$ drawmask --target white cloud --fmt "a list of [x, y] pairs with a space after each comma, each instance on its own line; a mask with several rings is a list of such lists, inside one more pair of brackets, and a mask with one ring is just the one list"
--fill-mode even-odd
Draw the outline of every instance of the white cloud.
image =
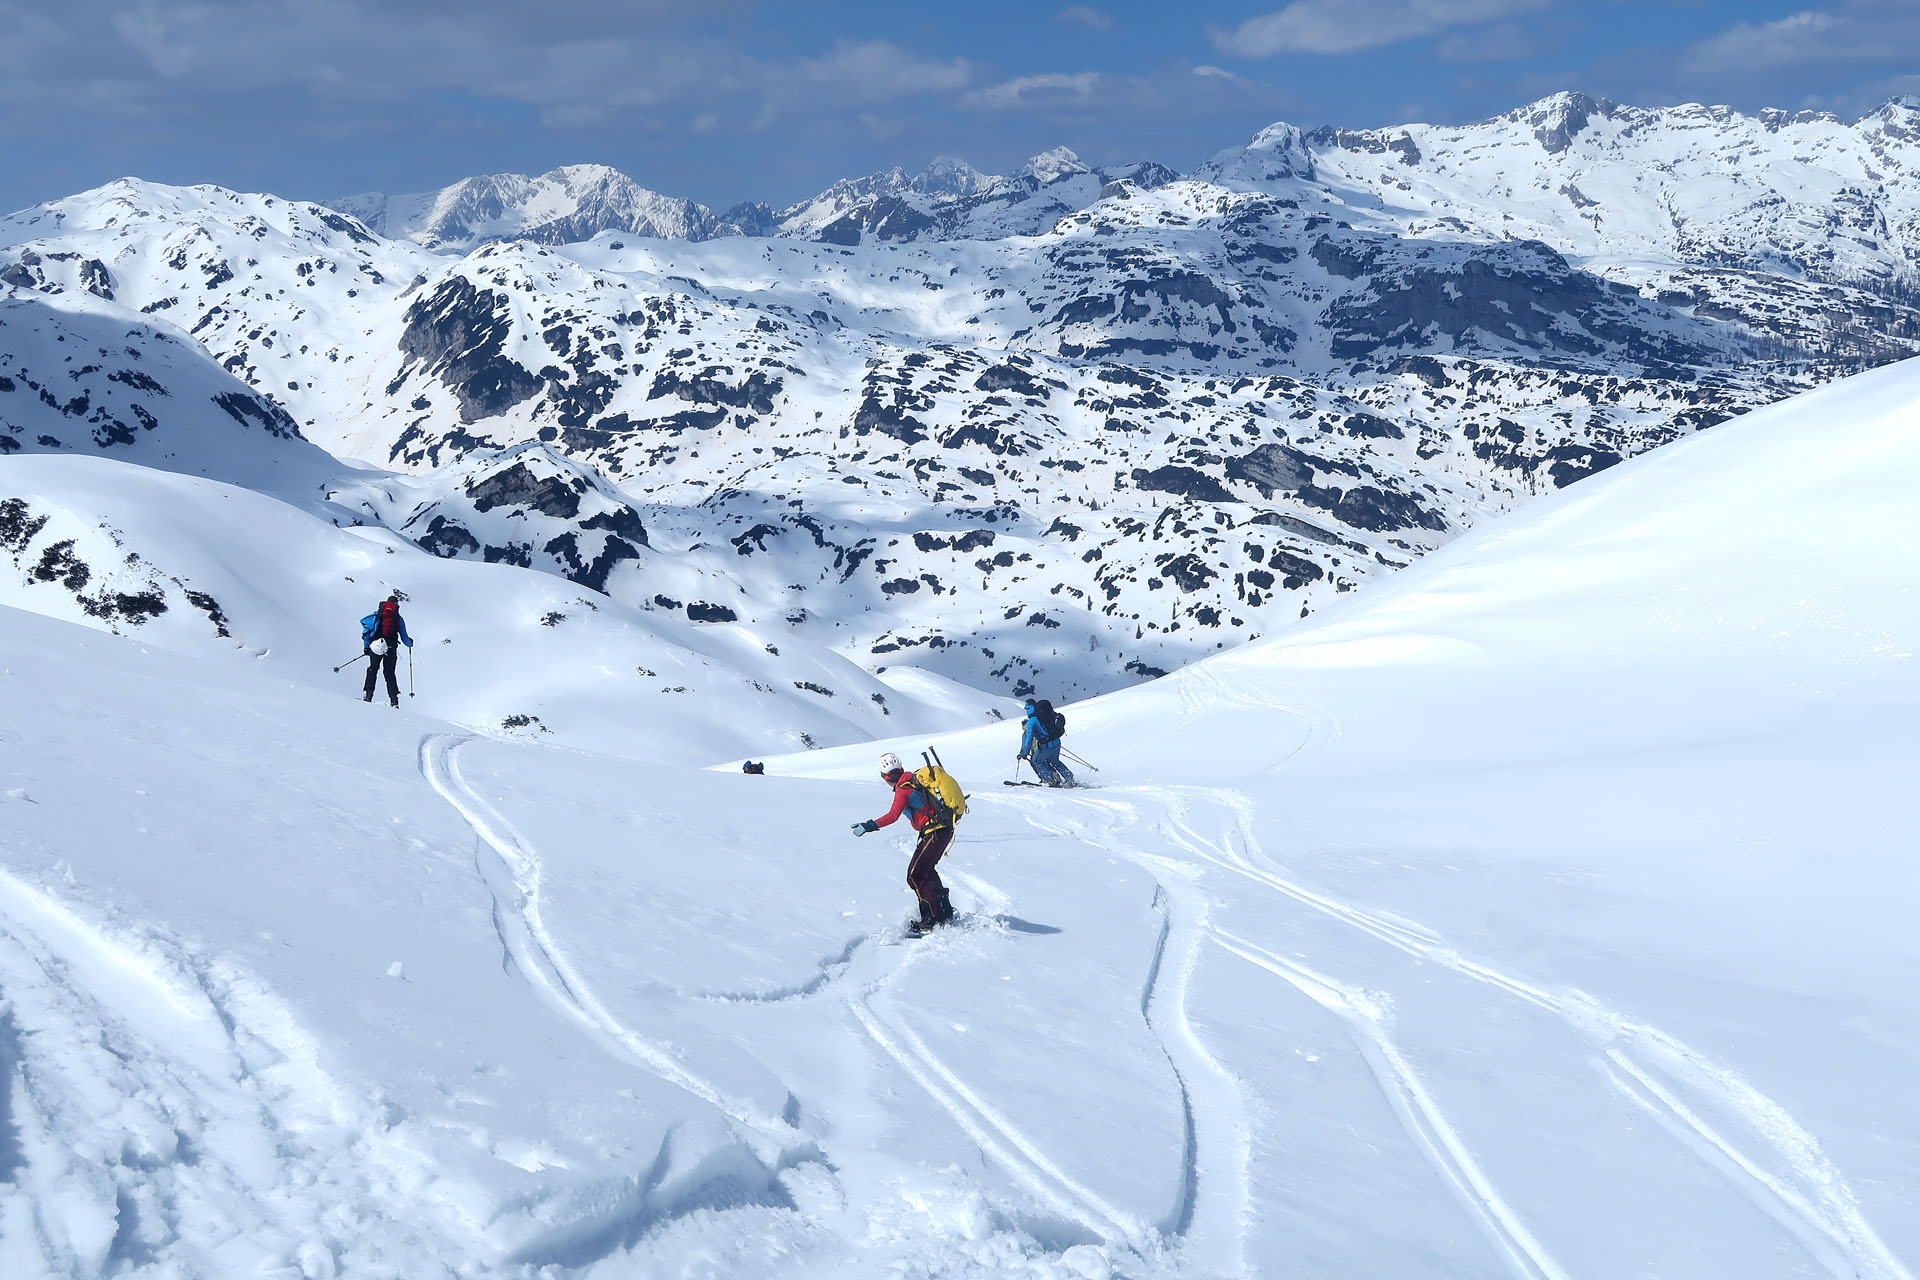
[[1143, 131], [1163, 131], [1176, 122], [1207, 119], [1238, 128], [1249, 118], [1270, 120], [1301, 107], [1298, 98], [1278, 85], [1235, 74], [1218, 67], [1173, 63], [1139, 76], [1090, 72], [1033, 74], [975, 88], [956, 99], [963, 109], [1045, 122], [1057, 130], [1072, 130], [1070, 139], [1085, 140], [1091, 152], [1137, 151]]
[[1247, 20], [1230, 30], [1210, 26], [1208, 35], [1222, 52], [1242, 58], [1266, 58], [1282, 53], [1340, 54], [1375, 48], [1455, 28], [1490, 23], [1521, 14], [1540, 12], [1559, 0], [1295, 0], [1281, 10]]
[[1920, 46], [1920, 9], [1908, 0], [1852, 0], [1827, 10], [1809, 9], [1759, 26], [1743, 22], [1689, 48], [1683, 62], [1689, 70], [1706, 74], [1723, 74], [1812, 65], [1912, 63]]
[[1043, 102], [1056, 103], [1062, 100], [1089, 100], [1101, 76], [1093, 72], [1070, 74], [1055, 73], [1025, 76], [970, 92], [962, 97], [960, 105], [974, 109], [999, 110], [1029, 106]]
[[1112, 16], [1089, 5], [1076, 4], [1060, 11], [1056, 16], [1056, 21], [1082, 25], [1097, 31], [1107, 31], [1114, 25]]

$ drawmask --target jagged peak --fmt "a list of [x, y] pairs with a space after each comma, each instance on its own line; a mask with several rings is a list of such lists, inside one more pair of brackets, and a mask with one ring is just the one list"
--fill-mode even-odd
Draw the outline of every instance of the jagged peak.
[[554, 167], [540, 177], [573, 184], [586, 184], [609, 183], [636, 186], [641, 185], [622, 171], [608, 165], [596, 163], [576, 163]]
[[1071, 174], [1085, 173], [1090, 171], [1075, 152], [1064, 146], [1058, 146], [1031, 157], [1022, 168], [1022, 172], [1045, 184]]

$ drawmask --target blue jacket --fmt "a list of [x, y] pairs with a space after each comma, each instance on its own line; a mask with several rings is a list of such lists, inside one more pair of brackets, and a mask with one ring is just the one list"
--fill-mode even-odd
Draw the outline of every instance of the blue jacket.
[[1037, 710], [1027, 716], [1020, 754], [1029, 757], [1037, 746], [1054, 741], [1041, 722]]
[[[363, 646], [370, 644], [375, 637], [379, 621], [379, 612], [376, 612], [361, 619]], [[403, 617], [396, 611], [395, 620], [400, 640], [408, 647], [412, 647], [413, 642], [407, 632]]]

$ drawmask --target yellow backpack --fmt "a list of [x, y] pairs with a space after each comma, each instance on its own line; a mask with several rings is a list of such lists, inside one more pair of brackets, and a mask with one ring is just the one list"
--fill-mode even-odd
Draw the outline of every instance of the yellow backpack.
[[960, 785], [944, 768], [936, 752], [929, 749], [922, 754], [927, 764], [914, 772], [915, 779], [922, 789], [937, 800], [950, 820], [956, 821], [967, 813], [967, 798]]

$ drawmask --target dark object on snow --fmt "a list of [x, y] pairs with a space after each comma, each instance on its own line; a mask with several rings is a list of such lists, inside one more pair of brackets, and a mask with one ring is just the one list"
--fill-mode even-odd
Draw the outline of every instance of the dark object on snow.
[[763, 775], [765, 771], [764, 763], [756, 762], [749, 760], [743, 763], [742, 770], [743, 774], [758, 775]]

